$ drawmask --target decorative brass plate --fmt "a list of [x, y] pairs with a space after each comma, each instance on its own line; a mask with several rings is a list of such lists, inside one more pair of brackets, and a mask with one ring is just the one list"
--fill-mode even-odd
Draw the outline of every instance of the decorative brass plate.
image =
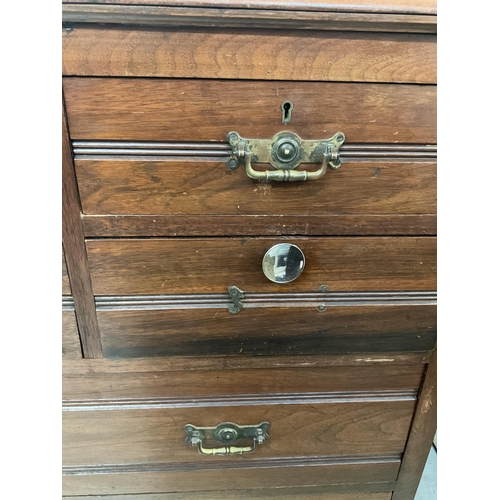
[[[236, 131], [228, 132], [227, 139], [232, 148], [232, 154], [226, 164], [231, 169], [237, 169], [243, 162], [246, 166], [247, 173], [251, 178], [282, 181], [287, 180], [313, 180], [323, 176], [327, 165], [334, 169], [338, 169], [341, 165], [338, 153], [340, 146], [345, 142], [345, 136], [342, 132], [338, 132], [329, 139], [321, 140], [303, 140], [296, 133], [289, 131], [280, 132], [270, 139], [252, 139], [242, 138]], [[316, 172], [308, 172], [304, 171], [295, 173], [290, 172], [298, 167], [302, 163], [323, 163], [322, 169]], [[269, 172], [257, 172], [251, 168], [251, 162], [258, 163], [268, 163], [281, 172], [280, 174]]]
[[[268, 422], [263, 422], [257, 425], [251, 426], [240, 426], [231, 422], [225, 422], [213, 427], [197, 427], [189, 423], [184, 427], [187, 434], [186, 442], [191, 445], [197, 446], [199, 453], [205, 455], [227, 455], [248, 453], [254, 451], [258, 445], [270, 438], [268, 432], [270, 425]], [[203, 440], [214, 440], [225, 445], [230, 445], [241, 439], [253, 439], [253, 445], [240, 447], [234, 446], [226, 446], [214, 448], [207, 448], [203, 446]]]

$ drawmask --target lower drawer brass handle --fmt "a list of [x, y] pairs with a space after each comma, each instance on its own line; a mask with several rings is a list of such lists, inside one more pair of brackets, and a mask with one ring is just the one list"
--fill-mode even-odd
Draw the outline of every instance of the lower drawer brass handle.
[[[257, 180], [274, 181], [294, 181], [317, 180], [324, 176], [328, 166], [335, 170], [340, 168], [339, 149], [345, 140], [343, 132], [337, 132], [332, 138], [324, 140], [303, 140], [296, 133], [284, 131], [277, 134], [271, 139], [244, 139], [236, 132], [230, 132], [227, 139], [232, 147], [232, 154], [226, 163], [230, 169], [236, 169], [244, 162], [247, 176]], [[317, 171], [295, 170], [302, 163], [321, 163], [321, 167]], [[276, 170], [257, 171], [252, 167], [252, 162], [269, 163]]]
[[[205, 455], [230, 455], [254, 452], [258, 444], [261, 444], [269, 438], [268, 432], [270, 425], [267, 421], [255, 426], [242, 426], [229, 422], [224, 422], [215, 427], [197, 427], [189, 423], [184, 427], [187, 434], [186, 443], [197, 447], [200, 454]], [[205, 447], [202, 441], [206, 439], [214, 440], [227, 446], [219, 447]], [[241, 439], [252, 439], [254, 443], [250, 446], [228, 446]]]

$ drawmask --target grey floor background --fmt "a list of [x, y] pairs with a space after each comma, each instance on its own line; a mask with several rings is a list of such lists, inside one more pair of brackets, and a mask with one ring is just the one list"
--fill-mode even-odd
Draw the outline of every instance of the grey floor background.
[[416, 495], [414, 500], [437, 500], [437, 454], [436, 449], [432, 445], [428, 458]]

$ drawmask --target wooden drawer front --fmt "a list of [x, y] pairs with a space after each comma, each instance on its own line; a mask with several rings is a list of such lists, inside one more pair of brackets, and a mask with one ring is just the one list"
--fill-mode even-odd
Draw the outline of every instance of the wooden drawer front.
[[[401, 397], [396, 401], [362, 402], [362, 397], [354, 398], [352, 402], [322, 403], [316, 399], [315, 403], [269, 405], [193, 407], [188, 403], [179, 407], [161, 408], [155, 409], [153, 404], [136, 404], [143, 409], [63, 411], [63, 462], [64, 466], [177, 463], [198, 463], [203, 467], [210, 468], [211, 463], [220, 461], [233, 462], [260, 459], [367, 454], [400, 454], [404, 448], [415, 404], [414, 399]], [[205, 457], [200, 455], [194, 447], [186, 443], [185, 424], [212, 428], [223, 422], [232, 422], [242, 425], [257, 425], [264, 421], [270, 422], [269, 440], [258, 446], [254, 452], [242, 455]], [[224, 446], [219, 443], [205, 442], [207, 448]]]
[[[229, 480], [232, 490], [242, 490], [241, 498], [286, 498], [298, 500], [296, 487], [312, 498], [324, 499], [324, 495], [351, 494], [344, 500], [362, 500], [364, 492], [388, 492], [393, 489], [425, 366], [426, 356], [406, 355], [361, 357], [351, 355], [323, 359], [324, 367], [311, 367], [312, 358], [296, 357], [292, 363], [279, 358], [225, 358], [113, 361], [97, 360], [63, 363], [64, 402], [63, 422], [64, 470], [63, 484], [65, 495], [128, 494], [227, 490]], [[269, 439], [250, 454], [223, 457], [203, 456], [185, 442], [184, 424], [213, 426], [225, 421], [251, 424], [270, 421]], [[264, 488], [279, 488], [270, 492]]]
[[315, 307], [273, 308], [245, 309], [237, 315], [230, 314], [227, 309], [142, 310], [97, 311], [103, 352], [106, 358], [124, 358], [170, 356], [249, 355], [345, 354], [355, 352], [373, 353], [382, 352], [428, 351], [433, 349], [436, 341], [436, 307], [432, 305], [393, 305], [389, 306], [348, 306], [330, 307], [320, 313]]
[[[227, 498], [235, 500], [235, 490], [261, 490], [261, 496], [248, 498], [274, 498], [266, 488], [272, 488], [297, 487], [318, 486], [329, 486], [328, 490], [335, 495], [325, 497], [343, 500], [380, 500], [378, 496], [371, 497], [349, 498], [337, 497], [335, 491], [366, 491], [366, 484], [369, 484], [370, 491], [390, 490], [396, 480], [401, 462], [395, 458], [381, 461], [351, 461], [339, 462], [292, 466], [286, 465], [280, 467], [277, 463], [261, 465], [257, 463], [248, 468], [229, 468], [225, 463], [221, 468], [177, 470], [163, 470], [126, 473], [118, 470], [108, 473], [101, 471], [95, 474], [89, 473], [84, 469], [76, 472], [68, 471], [63, 477], [63, 495], [135, 494], [149, 492], [188, 492], [185, 497], [180, 496], [174, 499], [193, 500], [195, 491], [218, 491], [230, 487], [234, 495]], [[213, 500], [213, 496], [207, 495], [205, 499]], [[291, 496], [292, 500], [302, 497]]]
[[[246, 138], [270, 138], [280, 131], [287, 130], [295, 132], [304, 139], [327, 139], [340, 130], [346, 135], [346, 143], [389, 143], [434, 144], [436, 140], [436, 86], [307, 82], [287, 82], [147, 79], [127, 78], [67, 78], [63, 83], [71, 138], [84, 140], [171, 141], [225, 141], [227, 133], [234, 130]], [[286, 99], [294, 103], [291, 123], [283, 125], [281, 106]]]
[[250, 400], [262, 400], [264, 394], [282, 394], [285, 401], [293, 402], [294, 394], [299, 392], [316, 394], [389, 391], [415, 394], [420, 386], [424, 372], [426, 356], [414, 354], [375, 355], [368, 356], [350, 355], [343, 356], [315, 357], [295, 356], [291, 358], [265, 357], [155, 358], [157, 359], [63, 361], [63, 397], [66, 405], [97, 406], [103, 401], [133, 402], [159, 399], [170, 404], [189, 401], [201, 403], [215, 397], [229, 402], [234, 398], [246, 394]]
[[[245, 238], [202, 239], [98, 240], [87, 241], [87, 249], [94, 293], [98, 295], [109, 295], [211, 293], [227, 293], [227, 286], [237, 286], [245, 292], [315, 292], [323, 284], [328, 286], [329, 291], [404, 290], [436, 290], [436, 238], [388, 238], [374, 237], [368, 238]], [[267, 250], [275, 244], [286, 241], [299, 246], [305, 255], [305, 268], [300, 277], [291, 283], [278, 285], [271, 282], [264, 276], [262, 269], [262, 259]]]
[[[334, 500], [391, 500], [392, 492], [388, 491], [380, 493], [336, 493], [334, 488], [330, 487], [311, 487], [307, 488], [293, 489], [284, 487], [276, 490], [244, 490], [238, 491], [238, 500], [261, 500], [265, 499], [288, 500], [332, 500], [332, 494], [335, 494]], [[188, 494], [176, 493], [125, 495], [114, 496], [112, 500], [214, 500], [214, 498], [225, 500], [235, 500], [234, 490], [224, 490], [226, 491], [209, 492], [189, 492]], [[70, 500], [88, 500], [87, 496], [72, 496]], [[92, 500], [110, 500], [105, 496], [93, 496]], [[378, 488], [375, 484], [372, 488]]]
[[[89, 76], [117, 76], [222, 78], [237, 79], [350, 81], [430, 83], [436, 83], [436, 36], [429, 35], [329, 32], [293, 32], [281, 30], [263, 31], [235, 29], [141, 30], [85, 27], [76, 25], [71, 31], [63, 30], [63, 74]], [[274, 11], [267, 21], [273, 22], [278, 14]], [[304, 21], [297, 21], [298, 27], [303, 27]], [[330, 24], [331, 20], [325, 19], [323, 24]]]
[[243, 167], [235, 171], [229, 170], [224, 162], [159, 161], [153, 158], [129, 159], [118, 160], [113, 158], [98, 160], [80, 159], [76, 158], [75, 164], [84, 214], [146, 214], [201, 215], [303, 215], [305, 211], [309, 215], [324, 215], [355, 214], [359, 215], [436, 214], [436, 164], [432, 162], [403, 163], [399, 162], [345, 162], [338, 171], [330, 171], [319, 181], [296, 183], [258, 183], [248, 178]]

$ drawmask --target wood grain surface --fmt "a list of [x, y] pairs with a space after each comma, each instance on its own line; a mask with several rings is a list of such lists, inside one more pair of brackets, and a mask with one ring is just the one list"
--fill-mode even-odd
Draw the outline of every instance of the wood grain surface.
[[263, 31], [238, 28], [215, 29], [211, 28], [165, 28], [161, 30], [120, 28], [99, 29], [77, 26], [73, 30], [62, 30], [63, 56], [63, 74], [74, 76], [123, 76], [268, 80], [293, 80], [413, 83], [436, 84], [436, 35], [330, 32], [297, 32], [278, 30]]
[[[297, 10], [341, 11], [356, 12], [390, 12], [436, 14], [436, 0], [362, 0], [354, 2], [349, 0], [246, 0], [243, 5], [239, 0], [79, 0], [80, 3], [124, 4], [163, 5], [216, 7], [255, 8], [267, 8], [288, 10], [292, 11]], [[70, 3], [76, 0], [61, 0], [65, 3]]]
[[62, 295], [71, 295], [71, 289], [67, 272], [67, 268], [63, 249], [62, 254]]
[[230, 485], [233, 493], [240, 490], [271, 488], [342, 485], [344, 490], [357, 492], [357, 488], [366, 488], [365, 483], [370, 483], [376, 492], [383, 488], [387, 491], [397, 475], [401, 463], [397, 460], [382, 460], [378, 462], [352, 463], [337, 463], [330, 465], [301, 464], [295, 467], [281, 467], [277, 464], [265, 467], [255, 467], [244, 469], [219, 469], [168, 471], [133, 473], [63, 474], [63, 495], [131, 494], [149, 492], [189, 492], [187, 498], [191, 499], [192, 491], [218, 491], [226, 488]]
[[[227, 293], [227, 286], [237, 286], [245, 292], [316, 292], [321, 284], [327, 284], [329, 291], [404, 290], [426, 290], [431, 291], [436, 289], [436, 238], [361, 237], [345, 238], [298, 238], [223, 238], [217, 239], [189, 238], [134, 240], [87, 240], [87, 249], [94, 293], [98, 295], [114, 295], [196, 293]], [[299, 246], [304, 253], [306, 261], [304, 270], [297, 280], [287, 284], [276, 284], [269, 281], [262, 272], [262, 258], [268, 249], [279, 242], [288, 242]]]
[[[394, 143], [431, 144], [436, 143], [436, 86], [423, 85], [303, 82], [232, 81], [218, 80], [105, 78], [80, 78], [68, 77], [63, 79], [71, 139], [100, 140], [193, 141], [225, 141], [227, 133], [233, 130], [248, 138], [270, 138], [280, 131], [291, 130], [304, 139], [325, 139], [340, 131], [346, 135], [346, 143]], [[294, 103], [291, 124], [283, 125], [281, 106], [286, 99]]]
[[[252, 461], [252, 459], [367, 454], [401, 453], [404, 448], [416, 401], [376, 402], [303, 405], [236, 406], [228, 407], [115, 410], [73, 411], [63, 412], [63, 466], [79, 465], [110, 464], [198, 463], [202, 467], [208, 467], [215, 462], [231, 463]], [[201, 457], [196, 448], [186, 443], [185, 425], [214, 427], [223, 422], [233, 422], [239, 425], [257, 425], [264, 421], [270, 422], [269, 440], [258, 446], [254, 453], [227, 457], [221, 456]], [[205, 447], [222, 447], [221, 443], [206, 440]], [[249, 445], [248, 440], [242, 440], [242, 445]]]
[[297, 356], [286, 359], [278, 358], [257, 359], [236, 357], [230, 358], [222, 357], [179, 359], [166, 358], [122, 360], [118, 361], [107, 360], [63, 361], [63, 399], [72, 405], [76, 401], [89, 401], [98, 404], [99, 400], [111, 400], [122, 401], [143, 399], [191, 397], [254, 395], [298, 393], [323, 393], [339, 391], [388, 391], [415, 390], [420, 386], [425, 367], [420, 356], [393, 354], [381, 355], [310, 358]]
[[[238, 500], [260, 500], [265, 499], [288, 500], [332, 500], [332, 494], [335, 494], [335, 500], [391, 500], [392, 492], [388, 491], [380, 493], [337, 493], [338, 488], [319, 487], [303, 488], [288, 488], [283, 488], [262, 491], [256, 490], [238, 491]], [[128, 495], [117, 495], [113, 496], [112, 500], [212, 500], [215, 498], [223, 500], [234, 500], [234, 491], [230, 490], [206, 493], [202, 492], [195, 493], [191, 492], [187, 494], [183, 493], [171, 493]], [[93, 496], [91, 500], [110, 500], [108, 496]], [[89, 500], [87, 496], [67, 497], [73, 500]], [[384, 487], [378, 484], [371, 488]], [[385, 487], [385, 489], [390, 489], [390, 487]]]
[[[256, 490], [238, 491], [238, 500], [260, 500], [265, 499], [288, 500], [332, 500], [332, 494], [335, 494], [335, 500], [390, 500], [393, 492], [387, 491], [380, 493], [337, 493], [338, 488], [332, 487], [288, 488], [284, 488], [265, 490]], [[212, 500], [215, 498], [225, 500], [234, 500], [234, 491], [230, 490], [206, 493], [202, 492], [195, 493], [191, 492], [187, 494], [179, 493], [171, 493], [128, 495], [119, 495], [113, 496], [112, 500]], [[92, 500], [110, 500], [108, 496], [93, 496]], [[70, 500], [90, 500], [85, 496], [72, 496]], [[371, 487], [373, 488], [384, 488], [378, 484]], [[385, 489], [390, 489], [390, 487], [385, 487]]]
[[160, 215], [140, 216], [135, 215], [125, 216], [82, 216], [86, 237], [141, 237], [204, 236], [277, 236], [298, 235], [325, 236], [399, 236], [404, 235], [435, 236], [437, 232], [437, 215], [408, 215], [386, 216], [382, 215], [370, 216], [365, 215], [353, 216], [211, 216]]
[[64, 310], [62, 313], [62, 353], [63, 359], [82, 359], [82, 350], [74, 311], [70, 310]]
[[319, 181], [288, 183], [259, 183], [248, 178], [243, 167], [235, 171], [229, 170], [224, 163], [208, 162], [159, 161], [145, 160], [76, 160], [75, 165], [84, 214], [132, 214], [221, 215], [304, 215], [340, 215], [365, 214], [369, 215], [436, 214], [436, 163], [352, 163], [343, 165], [338, 171], [330, 171]]
[[410, 432], [397, 482], [392, 500], [403, 500], [412, 499], [416, 494], [437, 427], [437, 348], [433, 354], [427, 369], [412, 423]]
[[63, 3], [62, 16], [64, 27], [68, 31], [74, 28], [74, 23], [96, 23], [135, 26], [175, 27], [186, 26], [194, 27], [237, 28], [269, 29], [276, 30], [284, 29], [309, 30], [419, 33], [437, 33], [437, 16], [425, 14], [374, 13], [338, 11], [333, 12], [309, 11], [291, 11], [271, 9], [246, 9], [222, 7], [184, 7], [151, 5], [93, 4], [74, 3], [68, 4]]
[[296, 308], [250, 309], [233, 316], [225, 309], [208, 309], [128, 311], [98, 311], [104, 357], [109, 358], [130, 358], [137, 357], [231, 355], [315, 355], [382, 352], [404, 352], [433, 350], [436, 339], [436, 306], [356, 306], [352, 307], [331, 307], [321, 313], [313, 308]]
[[75, 312], [84, 356], [88, 358], [97, 358], [102, 357], [94, 300], [85, 245], [78, 191], [74, 169], [72, 153], [65, 110], [63, 100], [62, 115], [62, 235], [64, 252], [74, 303]]

